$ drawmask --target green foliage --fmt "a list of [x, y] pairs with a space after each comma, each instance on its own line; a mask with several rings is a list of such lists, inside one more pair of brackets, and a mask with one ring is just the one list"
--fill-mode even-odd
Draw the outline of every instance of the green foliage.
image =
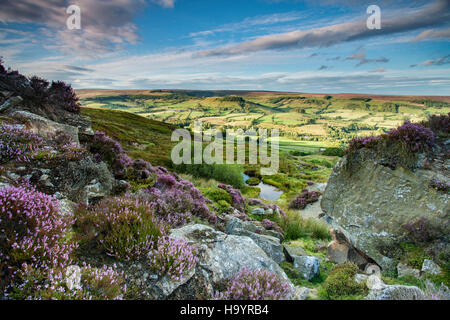
[[340, 157], [344, 156], [344, 150], [340, 148], [334, 147], [330, 148], [327, 148], [322, 154], [322, 155], [327, 156], [336, 156]]
[[251, 186], [255, 186], [259, 185], [260, 181], [261, 182], [259, 178], [255, 177], [253, 177], [249, 178], [246, 182], [247, 184]]
[[296, 211], [288, 210], [286, 213], [287, 217], [277, 216], [273, 217], [274, 221], [282, 228], [284, 232], [285, 240], [296, 240], [300, 238], [311, 237], [309, 238], [317, 239], [330, 240], [329, 227], [323, 222], [312, 218], [306, 219], [302, 218]]
[[417, 269], [421, 269], [424, 260], [427, 259], [432, 259], [431, 255], [427, 255], [424, 249], [422, 246], [410, 243], [403, 243], [399, 246], [404, 250], [404, 257], [405, 261], [408, 265]]
[[326, 298], [331, 299], [345, 299], [346, 296], [351, 296], [364, 295], [367, 289], [364, 284], [358, 284], [354, 278], [358, 271], [358, 267], [352, 263], [345, 263], [336, 266], [333, 268], [329, 276], [326, 280], [323, 285], [323, 289], [322, 293], [324, 293]]
[[180, 173], [184, 173], [192, 175], [197, 178], [213, 179], [223, 183], [231, 185], [235, 188], [242, 188], [244, 184], [242, 173], [242, 169], [239, 165], [217, 164], [208, 164], [204, 163], [202, 164], [183, 164], [175, 166], [175, 170]]
[[209, 188], [207, 189], [203, 189], [201, 190], [204, 196], [211, 200], [216, 202], [219, 203], [220, 201], [224, 201], [229, 204], [227, 205], [229, 206], [232, 202], [232, 198], [230, 194], [226, 191], [222, 189], [218, 188]]

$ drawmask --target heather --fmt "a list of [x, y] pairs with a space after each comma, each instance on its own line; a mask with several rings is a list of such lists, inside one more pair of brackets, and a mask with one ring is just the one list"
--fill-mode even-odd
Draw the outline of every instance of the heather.
[[242, 212], [245, 210], [245, 198], [244, 198], [239, 190], [233, 188], [231, 185], [220, 184], [219, 183], [218, 188], [225, 190], [231, 197], [231, 205], [238, 210]]
[[3, 124], [0, 128], [0, 163], [17, 162], [27, 162], [31, 160], [40, 149], [42, 146], [43, 142], [42, 138], [18, 125], [11, 125]]
[[167, 276], [176, 281], [180, 281], [184, 280], [184, 275], [194, 268], [197, 262], [198, 262], [197, 251], [192, 247], [183, 239], [175, 239], [165, 236], [158, 239], [154, 246], [153, 250], [150, 251], [148, 255], [149, 266], [162, 277]]
[[359, 284], [354, 280], [355, 276], [358, 272], [358, 268], [355, 264], [347, 262], [336, 266], [332, 269], [328, 277], [325, 281], [322, 288], [322, 295], [324, 295], [326, 299], [343, 299], [349, 296], [355, 296], [362, 295], [366, 292], [366, 288], [364, 284]]
[[300, 210], [305, 209], [307, 205], [316, 202], [319, 198], [321, 194], [317, 191], [310, 191], [306, 189], [305, 188], [299, 196], [298, 196], [293, 200], [291, 202], [289, 206], [290, 209], [296, 209]]
[[7, 296], [12, 299], [29, 300], [121, 300], [126, 291], [125, 276], [122, 272], [118, 272], [115, 266], [110, 267], [104, 266], [100, 268], [94, 268], [84, 262], [81, 267], [75, 265], [71, 265], [63, 269], [53, 269], [41, 270], [35, 269], [27, 265], [22, 268], [18, 274], [19, 281], [12, 286]]
[[98, 162], [103, 161], [107, 163], [116, 177], [120, 178], [125, 176], [127, 167], [131, 165], [132, 161], [125, 151], [123, 149], [120, 143], [106, 135], [104, 132], [96, 131], [89, 145], [89, 150], [94, 156], [94, 157]]
[[81, 249], [87, 252], [95, 250], [121, 260], [125, 260], [140, 259], [146, 257], [153, 247], [153, 243], [167, 231], [167, 225], [160, 219], [156, 216], [151, 204], [147, 201], [130, 195], [126, 195], [122, 197], [116, 197], [105, 199], [97, 204], [93, 205], [80, 204], [76, 209], [75, 214], [76, 221], [74, 227], [79, 239]]
[[37, 270], [63, 267], [71, 262], [71, 254], [75, 245], [69, 242], [66, 237], [73, 220], [72, 214], [64, 214], [60, 211], [58, 202], [52, 197], [37, 191], [29, 186], [20, 186], [18, 187], [7, 187], [0, 189], [0, 228], [3, 239], [0, 243], [0, 270], [2, 274], [2, 287], [14, 280], [18, 271], [25, 264]]
[[277, 275], [267, 270], [248, 270], [247, 268], [243, 267], [240, 272], [225, 283], [224, 290], [217, 292], [215, 298], [222, 300], [288, 300], [292, 298], [293, 292], [288, 282], [282, 279]]

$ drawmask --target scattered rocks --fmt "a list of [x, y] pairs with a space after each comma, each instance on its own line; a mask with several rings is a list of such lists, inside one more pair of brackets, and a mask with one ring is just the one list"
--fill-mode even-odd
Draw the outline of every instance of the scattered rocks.
[[375, 275], [372, 275], [367, 278], [366, 285], [370, 290], [380, 290], [386, 286], [379, 276]]
[[424, 292], [418, 288], [414, 286], [394, 285], [386, 285], [379, 289], [371, 290], [365, 300], [425, 300], [426, 298]]
[[422, 270], [421, 271], [426, 274], [436, 275], [441, 273], [441, 268], [435, 263], [431, 260], [427, 259], [425, 259], [422, 266]]
[[294, 256], [294, 260], [293, 265], [296, 270], [301, 274], [303, 278], [309, 281], [320, 274], [320, 262], [318, 258], [311, 256]]
[[296, 246], [285, 244], [283, 246], [284, 253], [287, 261], [293, 263], [296, 256], [306, 256], [308, 255], [306, 251], [301, 247], [300, 246]]
[[419, 278], [420, 276], [420, 270], [415, 269], [405, 264], [401, 263], [400, 262], [397, 266], [397, 271], [398, 277], [411, 276], [413, 276]]

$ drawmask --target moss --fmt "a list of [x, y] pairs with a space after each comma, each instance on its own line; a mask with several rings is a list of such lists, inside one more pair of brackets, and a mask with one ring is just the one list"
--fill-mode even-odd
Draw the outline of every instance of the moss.
[[363, 284], [358, 284], [354, 278], [358, 271], [358, 267], [352, 263], [345, 263], [336, 266], [332, 269], [329, 276], [323, 285], [323, 289], [321, 292], [326, 298], [331, 299], [353, 299], [356, 297], [361, 296], [365, 294], [367, 290], [366, 286]]
[[223, 201], [227, 202], [228, 204], [232, 203], [232, 199], [230, 194], [226, 191], [222, 189], [218, 188], [202, 188], [204, 189], [200, 189], [205, 197], [206, 197], [211, 200], [216, 202]]
[[248, 198], [258, 198], [261, 191], [261, 189], [257, 187], [254, 187], [244, 186], [241, 190], [242, 195]]
[[249, 178], [246, 182], [247, 184], [251, 186], [255, 186], [259, 185], [260, 181], [260, 179], [255, 177], [253, 177]]

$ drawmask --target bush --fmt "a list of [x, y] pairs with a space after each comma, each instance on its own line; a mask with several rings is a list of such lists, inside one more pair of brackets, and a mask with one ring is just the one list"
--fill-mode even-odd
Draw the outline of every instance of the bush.
[[94, 154], [95, 159], [99, 162], [104, 161], [109, 165], [112, 171], [117, 178], [121, 178], [125, 176], [127, 167], [131, 165], [132, 161], [123, 149], [120, 143], [109, 137], [105, 133], [101, 131], [96, 131], [89, 147], [90, 152]]
[[330, 240], [329, 228], [325, 222], [319, 221], [315, 219], [305, 219], [300, 216], [297, 212], [293, 211], [287, 211], [286, 217], [280, 216], [276, 216], [273, 218], [281, 228], [284, 233], [285, 240], [296, 240], [300, 238], [304, 238], [308, 237], [316, 239]]
[[208, 189], [203, 191], [204, 196], [205, 196], [209, 199], [218, 203], [220, 201], [224, 201], [228, 203], [230, 205], [232, 202], [232, 198], [230, 194], [226, 191], [224, 189], [216, 188], [210, 188]]
[[217, 292], [215, 296], [216, 299], [225, 300], [287, 300], [292, 298], [293, 292], [287, 282], [286, 282], [274, 273], [266, 270], [247, 270], [244, 266], [239, 273], [225, 283], [225, 290], [221, 292]]
[[238, 210], [242, 212], [245, 210], [245, 198], [244, 198], [239, 190], [235, 189], [230, 185], [219, 184], [218, 187], [221, 189], [225, 190], [231, 197], [231, 205]]
[[260, 181], [260, 179], [255, 177], [252, 177], [250, 178], [246, 181], [247, 185], [251, 186], [255, 186], [259, 185]]
[[69, 112], [78, 114], [80, 111], [80, 105], [79, 100], [75, 92], [71, 86], [61, 81], [52, 82], [51, 86], [48, 91], [49, 91], [50, 103], [59, 106], [65, 110]]
[[434, 134], [432, 130], [426, 127], [421, 124], [413, 123], [406, 121], [404, 124], [395, 129], [392, 129], [388, 134], [388, 138], [399, 141], [409, 148], [409, 150], [413, 152], [417, 152], [428, 151], [433, 147], [434, 143]]
[[172, 226], [177, 227], [186, 223], [192, 215], [204, 219], [213, 224], [217, 222], [217, 216], [210, 211], [206, 203], [209, 201], [202, 194], [191, 182], [182, 179], [177, 176], [175, 177], [169, 174], [160, 174], [157, 178], [153, 186], [145, 190], [145, 192], [142, 196], [150, 202], [157, 216], [164, 220]]
[[437, 134], [449, 135], [450, 131], [450, 113], [446, 114], [448, 115], [434, 115], [430, 116], [428, 120], [421, 123], [426, 127], [429, 128], [434, 132]]
[[334, 147], [330, 147], [332, 148], [328, 148], [324, 151], [323, 151], [322, 155], [327, 156], [336, 156], [340, 157], [344, 156], [345, 153], [343, 149]]
[[40, 300], [111, 300], [122, 299], [126, 291], [126, 287], [123, 274], [116, 271], [115, 266], [111, 268], [104, 266], [101, 268], [94, 268], [89, 265], [84, 264], [81, 268], [75, 265], [62, 269], [56, 269], [44, 270], [34, 269], [27, 265], [17, 274], [21, 281], [13, 286], [8, 296], [13, 299]]
[[433, 223], [425, 217], [421, 217], [413, 221], [409, 222], [403, 224], [402, 227], [408, 240], [413, 242], [415, 244], [425, 244], [430, 242], [438, 238], [443, 235], [443, 231], [442, 231], [440, 226]]
[[42, 147], [42, 138], [31, 132], [18, 126], [3, 124], [0, 129], [0, 163], [17, 162], [29, 162], [33, 157]]
[[63, 214], [59, 209], [59, 204], [54, 198], [39, 192], [28, 186], [21, 186], [17, 187], [7, 187], [0, 189], [0, 228], [2, 241], [0, 241], [0, 272], [2, 276], [0, 288], [15, 280], [15, 272], [25, 263], [34, 269], [49, 269], [66, 265], [71, 261], [70, 255], [75, 246], [67, 241], [66, 237], [74, 217], [69, 213]]
[[172, 279], [178, 281], [183, 280], [183, 276], [193, 268], [194, 268], [198, 261], [198, 257], [196, 257], [197, 252], [183, 239], [175, 239], [165, 236], [159, 238], [153, 250], [147, 255], [150, 263], [150, 267], [161, 276], [167, 276]]
[[300, 195], [293, 200], [291, 202], [289, 206], [290, 209], [297, 209], [301, 210], [305, 209], [307, 205], [315, 202], [318, 201], [319, 197], [320, 197], [321, 193], [317, 191], [309, 191], [305, 188]]
[[328, 299], [337, 299], [342, 298], [346, 296], [361, 295], [366, 292], [366, 288], [364, 284], [359, 284], [354, 280], [355, 276], [358, 272], [358, 268], [355, 264], [346, 262], [348, 263], [341, 264], [334, 267], [325, 281], [323, 285], [324, 290]]
[[75, 211], [75, 215], [76, 221], [74, 226], [79, 238], [80, 243], [82, 247], [91, 251], [92, 247], [118, 259], [127, 261], [133, 259], [145, 258], [152, 248], [155, 241], [166, 233], [167, 227], [165, 223], [154, 214], [154, 209], [152, 204], [142, 199], [128, 195], [122, 197], [117, 197], [106, 199], [95, 205], [88, 206], [84, 204], [80, 204]]
[[242, 188], [244, 185], [243, 177], [241, 173], [242, 171], [241, 167], [236, 165], [218, 164], [213, 164], [211, 165], [203, 163], [205, 164], [185, 164], [174, 166], [177, 172], [190, 174], [197, 178], [214, 179], [220, 182], [231, 185], [235, 188]]

